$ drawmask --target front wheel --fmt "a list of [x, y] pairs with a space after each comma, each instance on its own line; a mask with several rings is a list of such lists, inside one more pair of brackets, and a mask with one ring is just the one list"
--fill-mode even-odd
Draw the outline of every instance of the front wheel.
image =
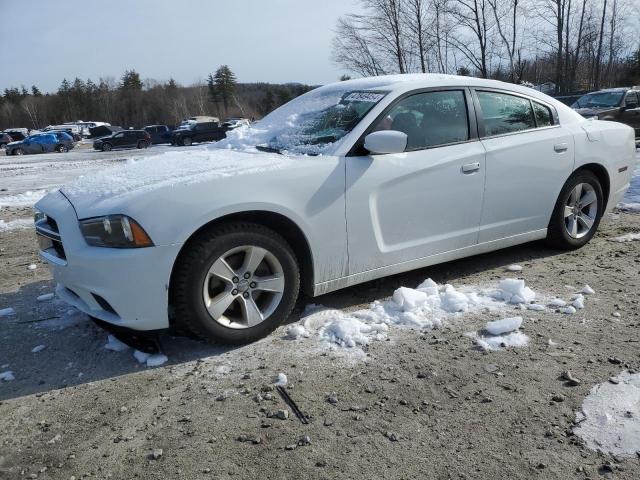
[[298, 264], [292, 249], [282, 237], [268, 228], [252, 223], [232, 223], [214, 227], [201, 234], [187, 245], [177, 262], [172, 281], [172, 302], [176, 320], [197, 336], [211, 342], [229, 344], [239, 344], [251, 342], [267, 335], [280, 325], [291, 313], [299, 292], [300, 278]]
[[58, 145], [55, 150], [59, 153], [64, 153], [68, 152], [69, 149], [68, 148], [66, 145], [60, 144], [62, 145]]
[[17, 149], [13, 150], [13, 155], [23, 155], [24, 153], [24, 151], [20, 148], [15, 148]]
[[553, 247], [570, 250], [580, 248], [589, 242], [595, 234], [604, 210], [604, 198], [600, 181], [591, 171], [578, 171], [568, 179], [563, 188], [556, 203], [548, 228], [547, 242]]
[[187, 146], [191, 146], [193, 142], [191, 137], [186, 137], [182, 139], [182, 145]]
[[112, 150], [112, 145], [109, 143], [103, 143], [102, 147], [102, 151], [107, 152]]

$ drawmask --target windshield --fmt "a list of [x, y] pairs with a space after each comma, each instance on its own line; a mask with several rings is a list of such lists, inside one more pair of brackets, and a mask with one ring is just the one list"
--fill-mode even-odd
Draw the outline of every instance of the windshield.
[[282, 153], [320, 155], [328, 151], [332, 144], [341, 139], [355, 127], [362, 119], [388, 92], [368, 90], [354, 90], [354, 86], [335, 84], [316, 89], [289, 102], [250, 126], [242, 126], [228, 133], [227, 139], [217, 143], [218, 148], [244, 149], [253, 147], [257, 149]]
[[580, 108], [591, 108], [614, 107], [618, 106], [621, 102], [624, 92], [596, 92], [594, 93], [587, 94], [581, 97], [575, 102], [574, 106]]

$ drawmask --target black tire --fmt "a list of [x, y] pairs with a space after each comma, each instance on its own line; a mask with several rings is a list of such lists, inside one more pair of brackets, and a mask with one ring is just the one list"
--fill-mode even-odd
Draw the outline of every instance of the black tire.
[[[549, 246], [556, 248], [567, 250], [579, 249], [588, 243], [595, 234], [604, 211], [604, 197], [601, 184], [595, 174], [588, 170], [581, 170], [573, 174], [564, 185], [556, 202], [552, 216], [548, 226], [548, 231], [546, 241]], [[570, 235], [565, 225], [565, 207], [573, 190], [580, 184], [587, 184], [592, 186], [597, 198], [597, 212], [593, 224], [588, 232], [580, 238], [575, 238]]]
[[143, 149], [148, 148], [148, 143], [146, 141], [142, 140], [137, 143], [137, 149]]
[[[252, 342], [268, 335], [287, 319], [295, 305], [300, 287], [300, 277], [298, 263], [290, 246], [279, 234], [259, 224], [239, 222], [215, 226], [199, 234], [188, 243], [176, 262], [172, 278], [171, 298], [172, 312], [178, 327], [186, 328], [197, 337], [212, 343], [231, 344], [242, 344]], [[215, 261], [231, 249], [247, 245], [261, 247], [274, 255], [281, 265], [285, 283], [281, 300], [271, 315], [257, 325], [240, 329], [230, 328], [219, 323], [208, 314], [203, 297], [203, 289], [207, 273]]]
[[111, 151], [112, 149], [112, 145], [109, 143], [103, 143], [102, 146], [102, 151], [104, 152]]
[[24, 154], [24, 152], [21, 148], [17, 148], [13, 150], [12, 154], [15, 155], [20, 155], [20, 156]]
[[190, 137], [184, 137], [182, 140], [182, 145], [185, 146], [191, 146], [193, 142], [192, 138]]
[[66, 145], [61, 144], [57, 146], [56, 145], [55, 151], [59, 153], [63, 153], [68, 152], [68, 148]]

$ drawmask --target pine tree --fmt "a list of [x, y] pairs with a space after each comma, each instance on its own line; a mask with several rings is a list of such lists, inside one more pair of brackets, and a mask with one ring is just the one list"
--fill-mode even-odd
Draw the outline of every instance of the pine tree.
[[227, 65], [221, 65], [218, 69], [213, 77], [209, 76], [209, 80], [213, 80], [214, 84], [214, 89], [216, 98], [223, 103], [224, 111], [226, 116], [228, 110], [229, 104], [232, 101], [237, 81], [235, 76], [231, 70]]
[[40, 91], [36, 85], [32, 85], [31, 90], [33, 96], [36, 97], [41, 97], [42, 95], [41, 91]]
[[127, 70], [123, 75], [121, 80], [120, 89], [123, 90], [139, 91], [142, 90], [143, 86], [139, 73], [132, 69], [133, 70]]

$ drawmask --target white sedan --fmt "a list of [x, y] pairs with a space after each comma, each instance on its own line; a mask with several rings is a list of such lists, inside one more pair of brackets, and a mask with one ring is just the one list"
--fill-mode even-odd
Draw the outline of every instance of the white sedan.
[[36, 224], [42, 257], [51, 264], [60, 297], [110, 328], [149, 332], [180, 326], [209, 341], [241, 344], [265, 336], [287, 318], [301, 292], [314, 296], [377, 278], [539, 239], [561, 249], [578, 249], [592, 238], [604, 213], [615, 206], [629, 186], [635, 154], [634, 130], [618, 123], [586, 120], [562, 103], [529, 88], [490, 80], [440, 75], [402, 75], [347, 81], [318, 88], [288, 103], [257, 123], [231, 131], [226, 141], [189, 151], [173, 151], [114, 167], [61, 188], [37, 203]]

